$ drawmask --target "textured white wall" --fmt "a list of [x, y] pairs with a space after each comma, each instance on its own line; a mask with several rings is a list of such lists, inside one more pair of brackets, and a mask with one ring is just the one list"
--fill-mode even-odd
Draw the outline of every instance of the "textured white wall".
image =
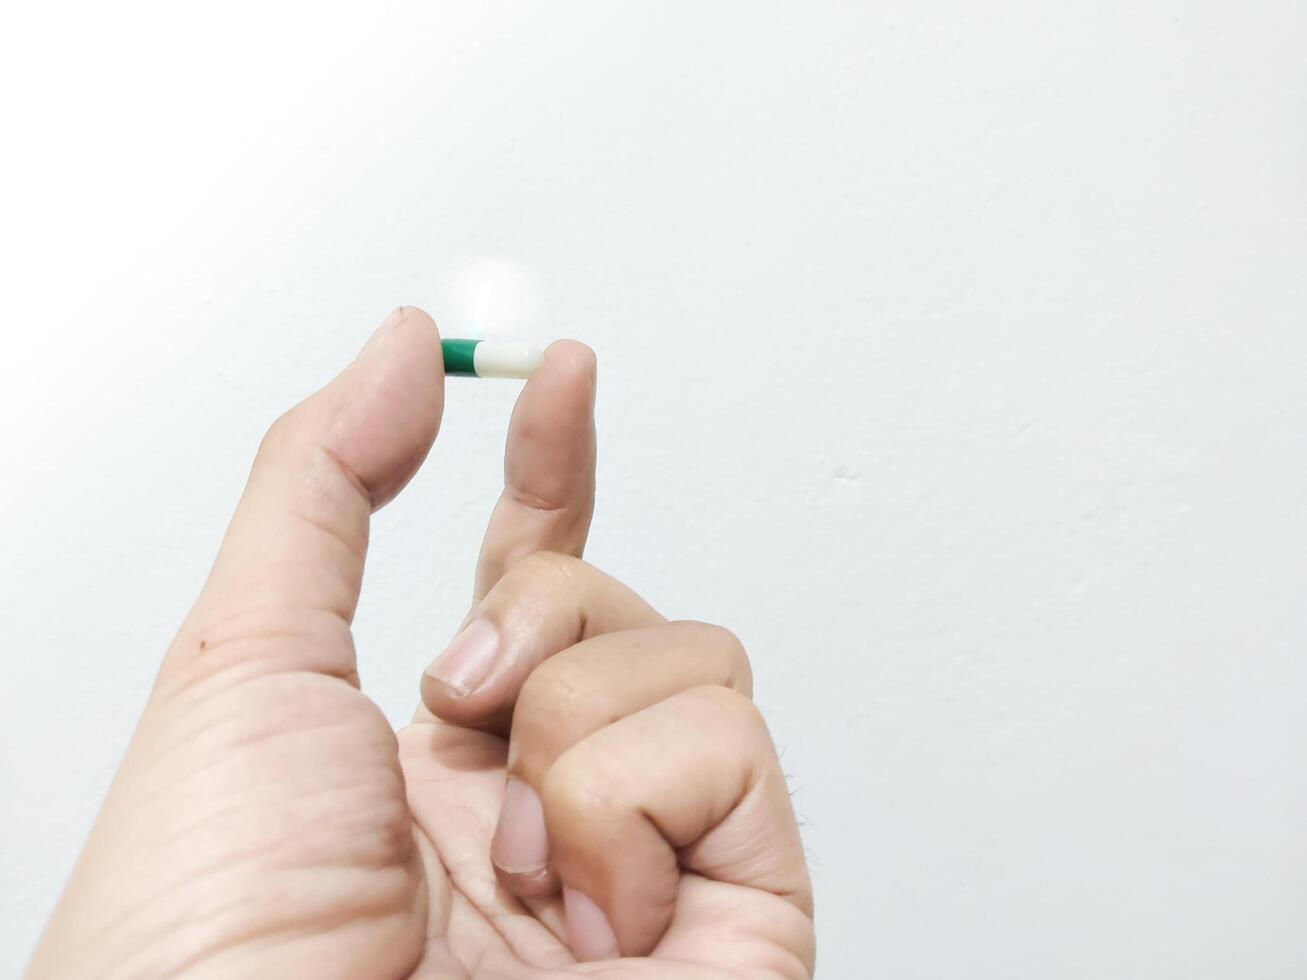
[[[477, 284], [492, 282], [491, 331], [583, 337], [601, 354], [601, 495], [591, 557], [673, 615], [725, 622], [746, 640], [801, 814], [816, 876], [826, 978], [1299, 978], [1307, 974], [1307, 208], [1307, 10], [1297, 1], [1237, 4], [1160, 3], [926, 4], [413, 4], [376, 12], [229, 6], [27, 5], [0, 24], [4, 106], [0, 545], [3, 742], [0, 974], [23, 964], [123, 749], [161, 652], [201, 582], [265, 423], [332, 373], [395, 303], [423, 304], [454, 334], [474, 317]], [[365, 687], [397, 722], [411, 711], [419, 672], [462, 615], [478, 536], [498, 485], [501, 439], [515, 384], [457, 384], [436, 451], [408, 492], [379, 517], [357, 629]]]

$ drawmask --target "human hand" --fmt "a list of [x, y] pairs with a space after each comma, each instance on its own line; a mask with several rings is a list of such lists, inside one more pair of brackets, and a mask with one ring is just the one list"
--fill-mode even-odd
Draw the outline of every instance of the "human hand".
[[350, 624], [359, 595], [370, 513], [397, 494], [425, 458], [438, 428], [443, 402], [443, 365], [435, 325], [418, 309], [402, 308], [388, 317], [349, 369], [270, 428], [204, 591], [174, 641], [92, 834], [29, 967], [29, 976], [522, 977], [586, 975], [634, 977], [807, 977], [814, 961], [810, 887], [788, 797], [766, 729], [749, 701], [748, 661], [730, 633], [700, 624], [667, 622], [628, 589], [580, 561], [594, 500], [593, 357], [581, 344], [555, 343], [517, 402], [506, 450], [506, 488], [486, 532], [468, 624], [423, 680], [423, 708], [398, 737], [359, 687]]

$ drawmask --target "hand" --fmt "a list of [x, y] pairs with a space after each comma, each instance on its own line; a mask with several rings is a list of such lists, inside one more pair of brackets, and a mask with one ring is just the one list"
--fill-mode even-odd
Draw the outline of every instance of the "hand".
[[438, 428], [443, 402], [442, 360], [435, 326], [421, 311], [404, 307], [387, 318], [350, 368], [271, 427], [202, 595], [174, 640], [103, 810], [30, 966], [30, 976], [521, 977], [582, 974], [637, 977], [810, 976], [813, 956], [810, 889], [788, 797], [766, 730], [748, 699], [751, 675], [740, 644], [723, 629], [666, 621], [629, 590], [580, 561], [593, 503], [593, 355], [579, 344], [555, 343], [513, 412], [506, 455], [506, 488], [490, 522], [477, 571], [476, 603], [464, 628], [423, 679], [423, 708], [397, 739], [378, 708], [360, 692], [350, 627], [361, 583], [370, 513], [398, 493], [424, 459]]

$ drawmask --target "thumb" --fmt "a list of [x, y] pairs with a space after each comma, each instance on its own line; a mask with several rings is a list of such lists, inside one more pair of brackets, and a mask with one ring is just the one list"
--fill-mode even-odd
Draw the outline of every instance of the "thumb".
[[437, 434], [443, 406], [443, 362], [437, 329], [429, 315], [413, 307], [399, 307], [381, 324], [354, 361], [333, 381], [278, 419], [264, 436], [244, 492], [201, 595], [168, 654], [161, 678], [203, 661], [215, 671], [237, 663], [257, 662], [262, 669], [325, 672], [358, 682], [349, 628], [360, 591], [371, 513], [397, 494], [423, 462]]

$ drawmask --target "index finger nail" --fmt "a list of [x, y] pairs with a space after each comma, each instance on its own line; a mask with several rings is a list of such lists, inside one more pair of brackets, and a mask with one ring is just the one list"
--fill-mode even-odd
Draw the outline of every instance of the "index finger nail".
[[464, 698], [484, 681], [493, 666], [500, 644], [499, 632], [492, 623], [484, 619], [477, 619], [465, 627], [441, 654], [437, 656], [426, 670], [426, 674], [442, 685], [455, 697]]

